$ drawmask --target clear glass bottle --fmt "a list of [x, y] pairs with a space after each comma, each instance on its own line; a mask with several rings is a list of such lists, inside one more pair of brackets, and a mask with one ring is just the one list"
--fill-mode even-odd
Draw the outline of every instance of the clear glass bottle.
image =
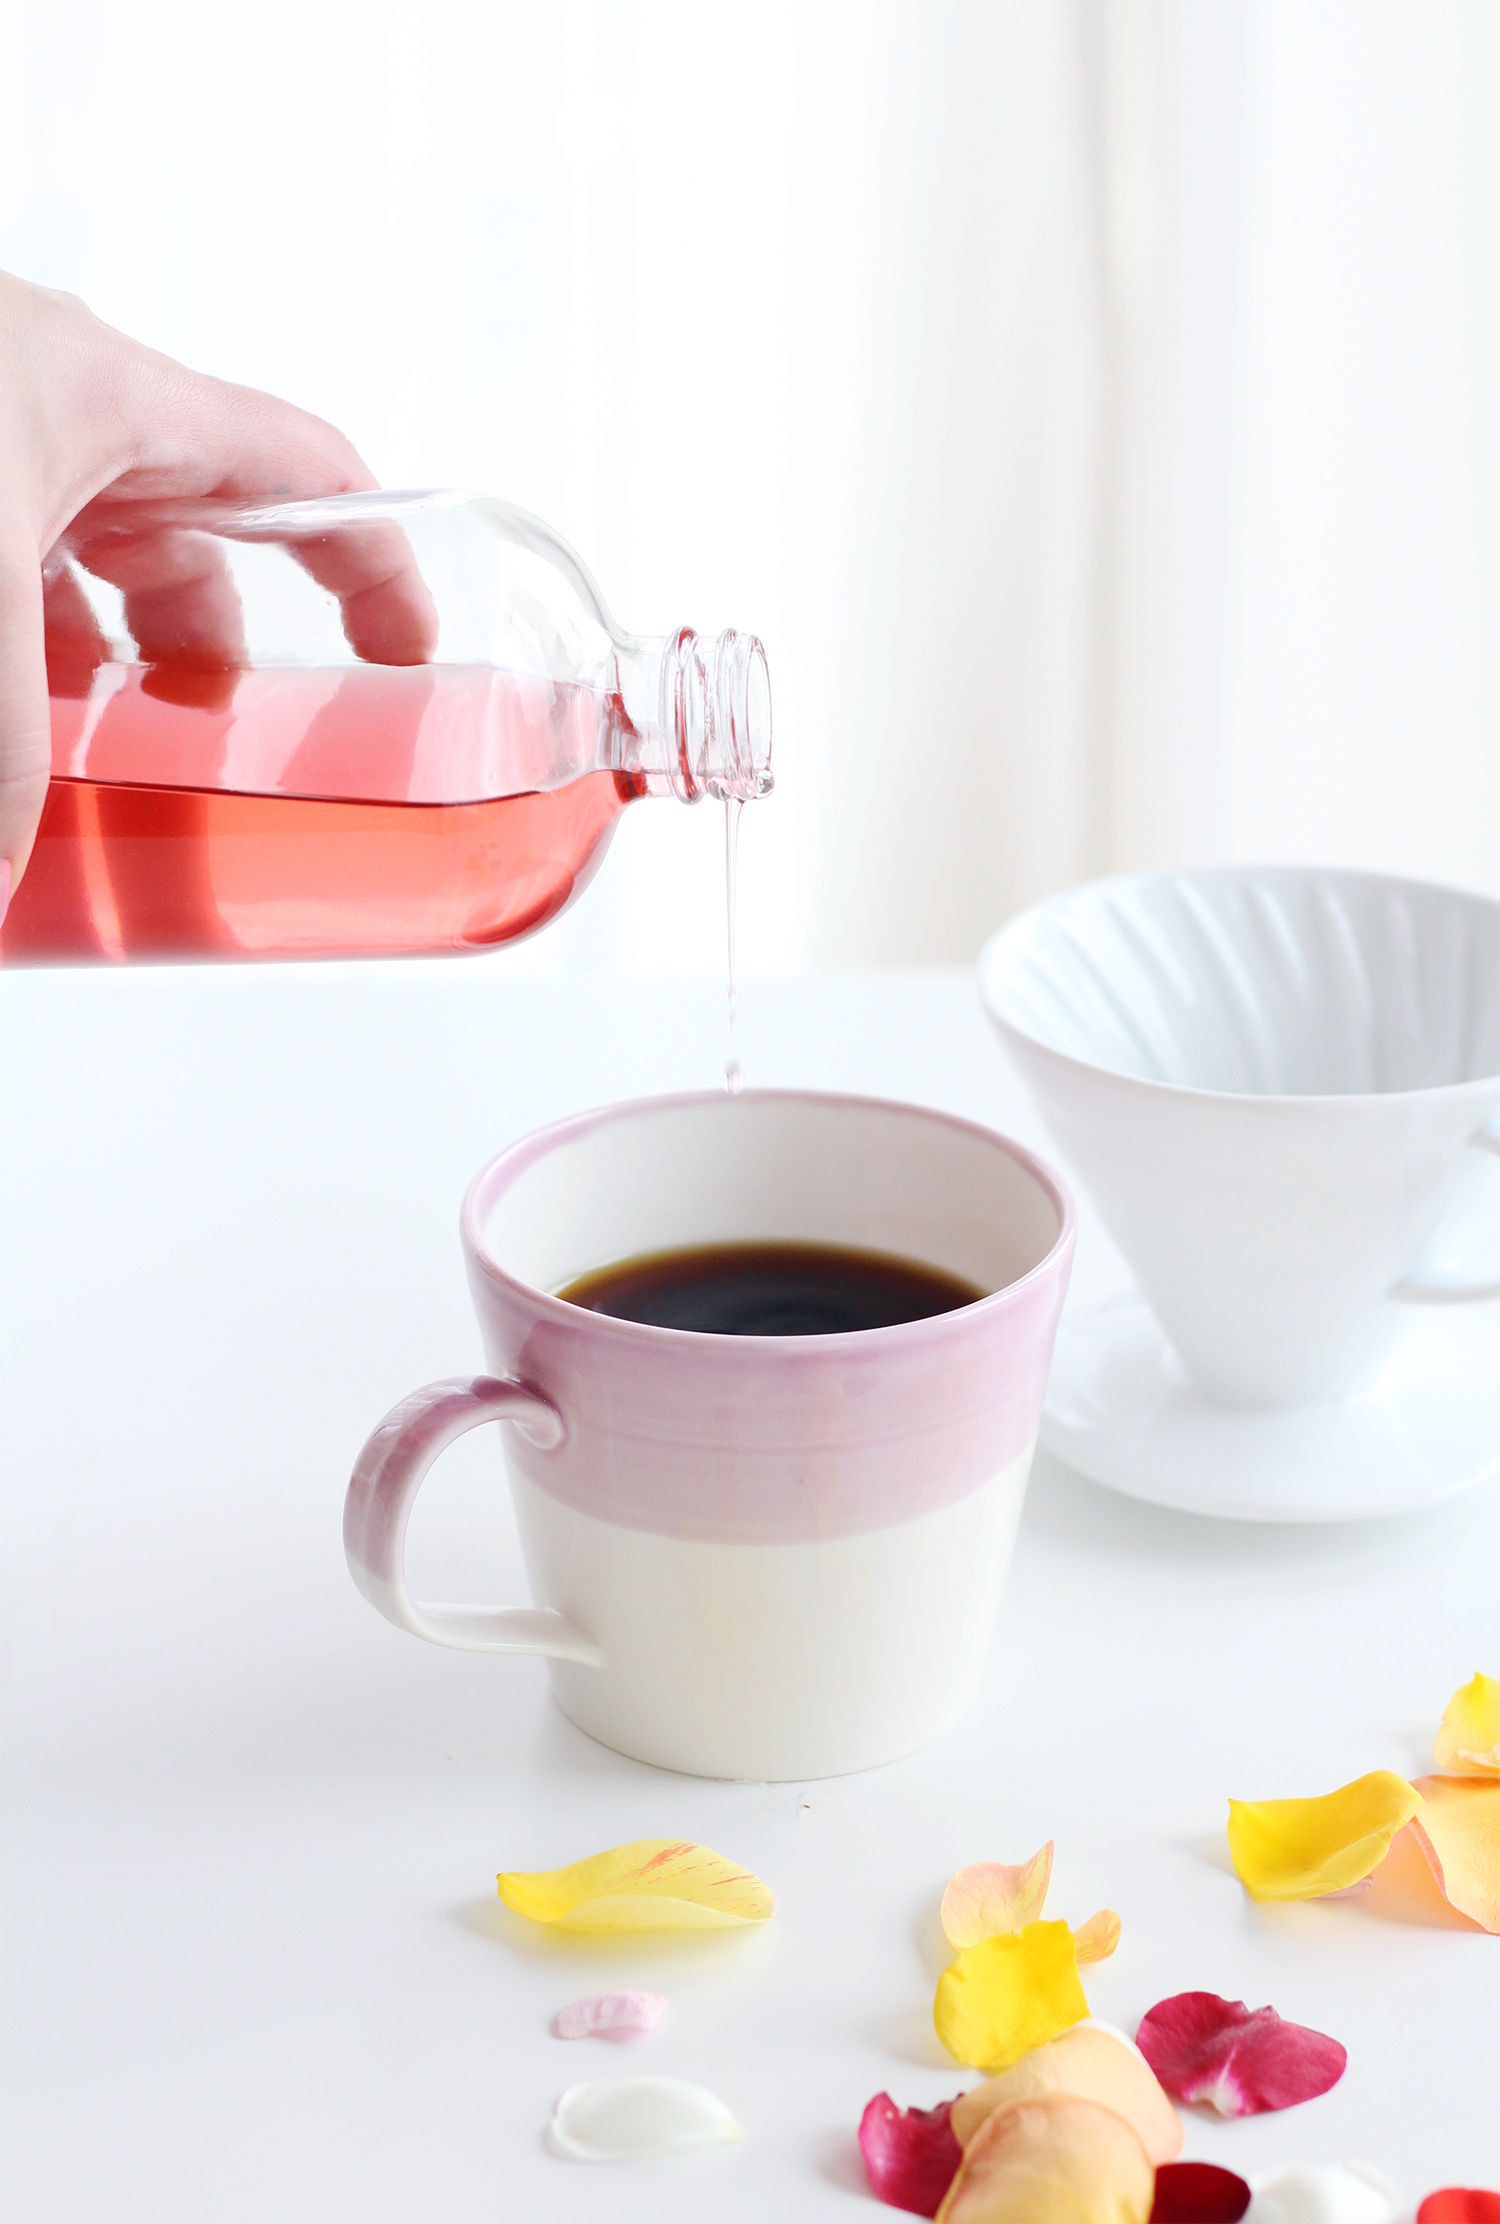
[[47, 610], [54, 773], [36, 846], [0, 933], [0, 964], [396, 954], [484, 949], [543, 927], [588, 883], [624, 806], [641, 795], [747, 800], [770, 790], [770, 687], [761, 643], [746, 634], [635, 639], [619, 630], [578, 556], [543, 523], [499, 501], [441, 492], [376, 493], [251, 508], [199, 503], [122, 507], [115, 522], [85, 519], [49, 560]]

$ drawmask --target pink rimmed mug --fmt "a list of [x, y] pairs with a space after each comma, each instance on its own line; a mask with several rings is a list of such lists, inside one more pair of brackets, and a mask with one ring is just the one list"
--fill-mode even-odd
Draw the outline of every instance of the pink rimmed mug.
[[[464, 1201], [460, 1231], [489, 1373], [431, 1384], [398, 1404], [364, 1445], [348, 1489], [343, 1532], [350, 1572], [366, 1598], [399, 1627], [447, 1647], [546, 1655], [558, 1704], [587, 1733], [628, 1756], [691, 1774], [754, 1780], [807, 1779], [878, 1765], [930, 1743], [968, 1709], [978, 1687], [1010, 1559], [1075, 1241], [1074, 1207], [1061, 1181], [1031, 1153], [986, 1128], [918, 1107], [851, 1097], [759, 1090], [629, 1102], [562, 1121], [512, 1146], [479, 1172]], [[881, 1249], [959, 1274], [989, 1294], [953, 1312], [891, 1327], [825, 1336], [735, 1337], [645, 1326], [580, 1309], [552, 1293], [592, 1269], [644, 1253], [715, 1242], [796, 1239]], [[466, 1429], [499, 1420], [534, 1607], [513, 1609], [413, 1602], [404, 1579], [404, 1534], [417, 1491], [438, 1453]]]

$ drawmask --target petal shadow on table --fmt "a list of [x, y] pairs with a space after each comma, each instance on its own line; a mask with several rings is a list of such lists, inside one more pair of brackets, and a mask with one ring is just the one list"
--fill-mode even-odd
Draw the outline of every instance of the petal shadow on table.
[[819, 2136], [814, 2143], [813, 2166], [824, 2180], [844, 2191], [860, 2196], [868, 2209], [871, 2191], [868, 2174], [853, 2131], [847, 2129], [831, 2130]]
[[1455, 1930], [1485, 1937], [1484, 1927], [1450, 1905], [1439, 1890], [1431, 1869], [1408, 1829], [1397, 1833], [1386, 1856], [1369, 1880], [1368, 1887], [1347, 1903], [1350, 1911], [1368, 1920], [1434, 1929]]
[[676, 1971], [710, 1969], [722, 1974], [746, 1968], [766, 1947], [766, 1933], [759, 1925], [741, 1930], [570, 1931], [531, 1923], [504, 1906], [495, 1895], [467, 1899], [451, 1907], [450, 1917], [470, 1934], [534, 1962], [561, 1966], [603, 1963], [623, 1982], [634, 1971], [643, 1983], [668, 1966]]
[[912, 1951], [913, 1986], [892, 1995], [888, 2003], [874, 2011], [866, 2036], [877, 2044], [883, 2054], [904, 2065], [928, 2071], [953, 2069], [953, 2061], [936, 2034], [932, 2011], [932, 1992], [953, 1954], [939, 1920], [937, 1895], [930, 1890], [914, 1897], [906, 1932]]

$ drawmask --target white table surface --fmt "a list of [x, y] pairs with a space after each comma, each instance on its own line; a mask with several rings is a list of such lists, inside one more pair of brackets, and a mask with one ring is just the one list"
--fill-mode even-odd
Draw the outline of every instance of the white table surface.
[[[4, 1212], [3, 1383], [4, 2213], [17, 2224], [328, 2224], [335, 2219], [874, 2217], [853, 2134], [873, 2092], [927, 2105], [967, 2083], [930, 2027], [941, 1887], [956, 1866], [1058, 1846], [1050, 1914], [1122, 1913], [1121, 1950], [1085, 1980], [1095, 2011], [1130, 2027], [1157, 1998], [1192, 1987], [1272, 2005], [1345, 2041], [1350, 2068], [1327, 2098], [1245, 2124], [1191, 2119], [1187, 2151], [1243, 2170], [1360, 2155], [1392, 2173], [1410, 2204], [1440, 2182], [1500, 2183], [1500, 1945], [1446, 1914], [1410, 1873], [1351, 1903], [1259, 1908], [1227, 1869], [1224, 1799], [1321, 1792], [1376, 1766], [1421, 1772], [1447, 1695], [1479, 1665], [1500, 1673], [1500, 1495], [1487, 1489], [1423, 1517], [1347, 1530], [1265, 1530], [1169, 1515], [1109, 1495], [1039, 1457], [984, 1695], [969, 1719], [932, 1751], [875, 1773], [803, 1786], [720, 1785], [658, 1773], [596, 1747], [550, 1705], [541, 1663], [444, 1653], [395, 1632], [357, 1597], [341, 1562], [340, 1501], [366, 1430], [410, 1386], [480, 1363], [455, 1237], [462, 1187], [489, 1152], [539, 1122], [591, 1102], [714, 1080], [722, 1054], [721, 993], [706, 984], [522, 981], [499, 958], [448, 964], [0, 976]], [[905, 1094], [1043, 1140], [958, 973], [752, 984], [742, 1032], [749, 1079]], [[779, 1913], [756, 1932], [615, 1943], [545, 1936], [499, 1906], [492, 1878], [659, 1833], [703, 1839], [769, 1879]], [[563, 2086], [638, 2066], [704, 2081], [735, 2109], [747, 2144], [678, 2165], [600, 2172], [552, 2158], [541, 2133]], [[412, 1561], [422, 1591], [520, 1598], [524, 1589], [493, 1443], [477, 1434], [447, 1456], [418, 1513]], [[670, 2015], [638, 2049], [554, 2041], [548, 2020], [566, 1999], [614, 1983], [662, 1989]], [[1086, 1213], [1075, 1292], [1098, 1294], [1120, 1270]]]

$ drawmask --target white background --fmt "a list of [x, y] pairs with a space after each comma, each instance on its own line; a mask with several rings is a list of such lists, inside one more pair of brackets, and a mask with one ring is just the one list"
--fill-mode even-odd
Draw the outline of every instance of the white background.
[[[0, 266], [81, 292], [105, 317], [198, 366], [282, 392], [344, 424], [388, 483], [465, 481], [533, 507], [573, 537], [628, 625], [758, 628], [772, 658], [781, 790], [745, 827], [744, 960], [750, 972], [843, 962], [961, 960], [1016, 906], [1094, 870], [1161, 861], [1295, 854], [1500, 885], [1500, 12], [1485, 0], [825, 0], [687, 5], [684, 0], [259, 0], [259, 4], [0, 0]], [[662, 806], [629, 813], [604, 876], [575, 916], [511, 961], [517, 969], [718, 968], [721, 830]]]
[[[1398, 866], [1500, 890], [1500, 11], [1487, 0], [836, 0], [728, 5], [0, 0], [0, 265], [78, 291], [109, 319], [198, 366], [283, 392], [344, 424], [388, 482], [465, 481], [518, 499], [571, 534], [630, 626], [758, 627], [773, 663], [780, 791], [746, 820], [744, 957], [750, 972], [970, 958], [985, 930], [1030, 897], [1110, 865], [1259, 854]], [[1059, 1913], [1119, 1904], [1126, 1939], [1093, 1996], [1123, 2021], [1182, 1984], [1270, 2001], [1349, 2041], [1350, 2076], [1325, 2102], [1245, 2126], [1194, 2125], [1193, 2148], [1248, 2167], [1364, 2150], [1415, 2196], [1443, 2179], [1494, 2180], [1492, 1950], [1429, 1903], [1256, 1910], [1223, 1869], [1223, 1798], [1318, 1791], [1376, 1765], [1418, 1771], [1448, 1691], [1495, 1655], [1494, 1494], [1347, 1536], [1219, 1528], [1119, 1502], [1042, 1463], [983, 1703], [960, 1733], [914, 1764], [808, 1792], [691, 1785], [614, 1761], [554, 1715], [535, 1664], [466, 1662], [402, 1639], [361, 1606], [339, 1564], [337, 1506], [359, 1436], [416, 1379], [476, 1363], [451, 1226], [463, 1180], [508, 1136], [588, 1100], [714, 1079], [720, 990], [608, 981], [609, 970], [720, 968], [719, 826], [664, 804], [633, 812], [586, 903], [537, 944], [465, 968], [8, 977], [4, 1002], [7, 1706], [11, 2168], [33, 2221], [498, 2214], [517, 2170], [560, 2215], [598, 2214], [598, 2183], [543, 2156], [538, 2126], [570, 2073], [545, 2023], [565, 1995], [625, 1973], [674, 1993], [658, 2063], [717, 2083], [753, 2134], [723, 2175], [643, 2185], [648, 2214], [869, 2213], [849, 2135], [872, 2090], [929, 2103], [960, 2083], [930, 2036], [934, 1901], [960, 1860], [1021, 1857], [1057, 1833]], [[777, 1926], [726, 1958], [549, 1956], [498, 1921], [490, 1878], [636, 1832], [685, 1831], [765, 1868], [783, 1898]], [[750, 1079], [892, 1089], [1030, 1131], [962, 981], [770, 984], [746, 1001]], [[477, 1447], [425, 1537], [429, 1573], [465, 1569], [481, 1505], [498, 1571], [519, 1574]]]

